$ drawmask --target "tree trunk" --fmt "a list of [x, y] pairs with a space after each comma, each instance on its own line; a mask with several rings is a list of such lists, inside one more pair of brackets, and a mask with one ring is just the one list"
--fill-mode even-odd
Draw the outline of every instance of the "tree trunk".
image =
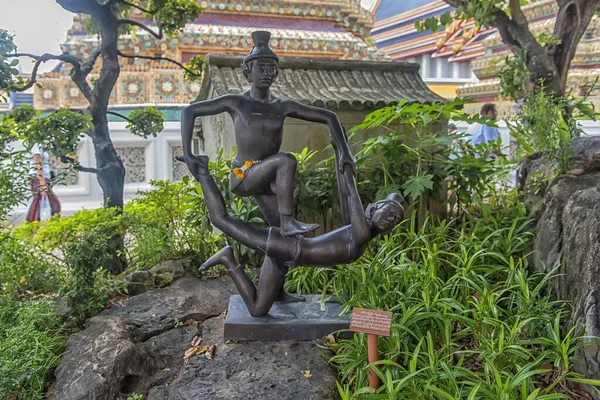
[[125, 171], [124, 165], [118, 156], [111, 140], [108, 128], [108, 124], [104, 115], [103, 121], [95, 125], [95, 135], [93, 141], [96, 157], [98, 171], [97, 176], [98, 181], [103, 193], [104, 207], [123, 207], [123, 194]]
[[[121, 210], [124, 204], [123, 197], [125, 170], [124, 166], [117, 154], [110, 136], [108, 125], [107, 114], [111, 93], [120, 73], [118, 54], [118, 20], [111, 10], [110, 6], [105, 6], [90, 14], [100, 27], [102, 66], [99, 77], [94, 86], [90, 107], [94, 128], [93, 142], [97, 161], [97, 179], [103, 191], [104, 207], [115, 207]], [[107, 251], [113, 256], [105, 268], [114, 275], [123, 271], [127, 266], [123, 235], [119, 232], [112, 232]]]

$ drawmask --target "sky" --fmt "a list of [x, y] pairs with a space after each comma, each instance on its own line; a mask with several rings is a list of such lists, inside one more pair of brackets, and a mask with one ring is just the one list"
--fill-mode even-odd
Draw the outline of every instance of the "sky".
[[[0, 0], [0, 28], [8, 30], [11, 34], [15, 35], [14, 40], [19, 52], [38, 54], [49, 53], [60, 54], [60, 43], [65, 42], [67, 31], [71, 27], [73, 14], [64, 10], [53, 0]], [[31, 71], [32, 65], [30, 59], [22, 58], [20, 65], [22, 71], [26, 73]], [[49, 62], [39, 69], [43, 72], [53, 68], [56, 62]], [[376, 0], [362, 0], [363, 7], [369, 8]]]

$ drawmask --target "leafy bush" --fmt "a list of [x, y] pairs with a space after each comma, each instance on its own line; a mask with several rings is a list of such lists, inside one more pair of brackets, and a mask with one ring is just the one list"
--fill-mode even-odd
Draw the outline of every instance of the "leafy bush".
[[65, 261], [69, 269], [69, 273], [66, 286], [63, 287], [61, 291], [67, 303], [78, 317], [82, 319], [96, 314], [106, 303], [109, 293], [103, 285], [97, 285], [105, 272], [104, 267], [110, 262], [109, 243], [110, 237], [100, 230], [92, 229], [82, 233], [77, 239], [67, 244], [65, 255]]
[[518, 141], [521, 152], [525, 155], [531, 155], [535, 152], [541, 151], [551, 162], [557, 174], [565, 174], [569, 169], [571, 164], [572, 150], [570, 142], [573, 137], [579, 136], [580, 127], [578, 129], [575, 120], [565, 112], [570, 106], [566, 98], [557, 98], [546, 93], [542, 87], [526, 96], [518, 103], [518, 114], [514, 122], [510, 124], [511, 133]]
[[221, 239], [214, 236], [204, 201], [197, 187], [189, 183], [187, 179], [182, 182], [162, 181], [152, 181], [153, 190], [141, 192], [139, 197], [127, 204], [124, 209], [124, 216], [128, 234], [127, 246], [131, 267], [135, 269], [147, 269], [167, 259], [172, 259], [188, 257], [198, 261], [204, 261], [217, 250]]
[[578, 382], [600, 384], [596, 381], [587, 381], [573, 371], [572, 364], [577, 349], [584, 345], [581, 335], [574, 330], [564, 332], [561, 327], [567, 316], [566, 303], [551, 301], [545, 287], [551, 275], [534, 274], [529, 271], [527, 257], [532, 242], [531, 223], [522, 204], [501, 210], [482, 207], [480, 219], [471, 220], [458, 227], [446, 222], [433, 225], [429, 219], [419, 227], [415, 214], [391, 236], [382, 238], [371, 244], [368, 254], [356, 264], [330, 268], [291, 270], [286, 287], [308, 293], [331, 293], [341, 297], [346, 312], [355, 307], [392, 311], [394, 315], [391, 336], [379, 338], [380, 361], [375, 365], [383, 385], [375, 396], [368, 395], [368, 369], [366, 336], [358, 333], [352, 340], [343, 340], [329, 346], [336, 352], [330, 361], [340, 372], [340, 395], [346, 399], [370, 398], [461, 399], [490, 399], [567, 398], [541, 396], [580, 390]]
[[36, 252], [34, 247], [28, 243], [20, 240], [10, 232], [0, 232], [0, 295], [10, 294], [15, 296], [22, 295], [29, 293], [52, 292], [56, 292], [60, 286], [64, 283], [66, 273], [65, 269], [55, 265], [42, 255]]
[[42, 300], [20, 302], [10, 297], [0, 297], [0, 361], [0, 399], [23, 399], [34, 400], [43, 398], [49, 374], [58, 364], [65, 345], [65, 338], [59, 334], [61, 327], [61, 319], [56, 312], [56, 306], [52, 301]]

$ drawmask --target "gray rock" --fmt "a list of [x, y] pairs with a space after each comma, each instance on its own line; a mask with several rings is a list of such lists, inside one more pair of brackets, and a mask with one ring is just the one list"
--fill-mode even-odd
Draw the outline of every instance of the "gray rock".
[[[148, 393], [147, 400], [156, 400], [212, 399], [217, 400], [258, 399], [256, 400], [281, 399], [316, 400], [336, 398], [336, 374], [328, 364], [325, 355], [321, 354], [313, 342], [295, 342], [291, 341], [269, 342], [249, 342], [223, 343], [224, 317], [220, 316], [208, 320], [202, 324], [203, 344], [216, 345], [215, 359], [209, 360], [202, 356], [196, 356], [184, 361], [175, 379], [167, 383], [153, 387]], [[310, 377], [305, 376], [303, 371], [310, 371]]]
[[152, 276], [149, 271], [135, 271], [125, 277], [127, 283], [127, 293], [132, 296], [140, 294], [147, 290], [153, 285], [153, 281]]
[[183, 259], [181, 260], [168, 260], [160, 264], [155, 266], [149, 270], [151, 275], [156, 275], [168, 273], [173, 275], [175, 279], [181, 277], [185, 274], [185, 268], [192, 262], [188, 259]]
[[[176, 281], [171, 287], [151, 290], [118, 303], [108, 310], [86, 322], [85, 329], [69, 338], [66, 353], [56, 371], [56, 382], [52, 400], [114, 400], [135, 393], [143, 394], [145, 399], [303, 399], [301, 400], [335, 398], [335, 373], [328, 365], [326, 359], [313, 342], [259, 342], [227, 343], [223, 341], [224, 314], [230, 295], [237, 291], [229, 278], [202, 281], [193, 277], [185, 277]], [[203, 338], [203, 345], [216, 345], [214, 359], [209, 360], [203, 355], [184, 360], [183, 356], [196, 334]], [[306, 379], [303, 372], [310, 369], [311, 377]]]
[[[572, 313], [568, 325], [583, 328], [587, 336], [600, 336], [600, 312], [598, 305], [600, 298], [600, 137], [575, 139], [573, 145], [575, 156], [571, 175], [553, 182], [545, 191], [542, 205], [538, 213], [534, 255], [536, 268], [542, 271], [549, 271], [560, 264], [557, 274], [550, 282], [553, 293], [560, 299], [567, 300], [572, 304]], [[600, 355], [598, 346], [588, 346], [578, 353], [581, 359], [575, 362], [575, 369], [589, 378], [600, 379]]]

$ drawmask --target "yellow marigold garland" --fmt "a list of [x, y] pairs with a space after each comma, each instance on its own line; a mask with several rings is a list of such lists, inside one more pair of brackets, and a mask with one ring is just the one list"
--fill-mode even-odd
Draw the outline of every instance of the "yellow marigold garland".
[[232, 170], [235, 176], [239, 179], [244, 179], [246, 171], [247, 171], [258, 161], [254, 161], [246, 160], [243, 166], [234, 168]]

